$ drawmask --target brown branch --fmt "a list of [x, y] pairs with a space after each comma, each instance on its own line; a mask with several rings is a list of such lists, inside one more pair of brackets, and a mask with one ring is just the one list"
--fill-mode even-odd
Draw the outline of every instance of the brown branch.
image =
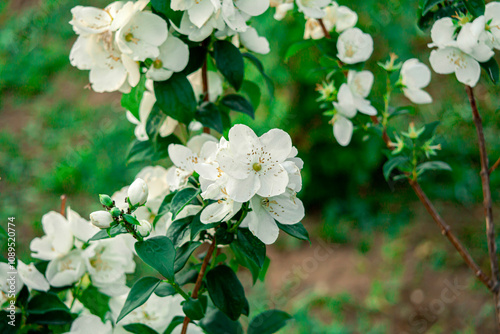
[[320, 19], [322, 18], [318, 19], [318, 21], [323, 32], [326, 38], [329, 39], [331, 38], [330, 34], [326, 28], [326, 27], [322, 19]]
[[428, 212], [440, 228], [443, 235], [446, 236], [464, 260], [469, 267], [475, 274], [480, 281], [493, 291], [495, 288], [495, 284], [480, 268], [475, 262], [469, 253], [454, 234], [448, 224], [444, 221], [423, 191], [417, 181], [409, 180], [409, 182], [416, 194]]
[[466, 85], [466, 89], [471, 107], [474, 121], [476, 127], [478, 138], [481, 166], [481, 170], [480, 174], [482, 183], [484, 201], [483, 202], [486, 224], [486, 231], [488, 242], [488, 246], [490, 258], [490, 262], [492, 273], [492, 278], [496, 284], [500, 278], [499, 274], [498, 259], [496, 255], [496, 249], [495, 234], [493, 220], [492, 204], [489, 173], [489, 165], [481, 117], [478, 111], [472, 87]]
[[492, 172], [497, 169], [500, 164], [500, 157], [489, 170], [489, 172], [490, 176]]
[[[214, 251], [216, 243], [213, 239], [212, 242], [203, 261], [201, 268], [196, 281], [195, 286], [191, 295], [192, 298], [196, 299], [198, 296], [198, 292], [201, 286], [206, 269], [212, 255]], [[184, 319], [181, 334], [186, 334], [190, 319], [186, 316]]]
[[67, 198], [64, 194], [60, 196], [61, 204], [60, 208], [60, 212], [62, 216], [65, 216], [66, 206], [66, 202]]

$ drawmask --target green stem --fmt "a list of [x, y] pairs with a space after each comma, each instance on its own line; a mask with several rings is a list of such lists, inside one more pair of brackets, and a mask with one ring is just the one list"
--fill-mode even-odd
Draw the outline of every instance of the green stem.
[[189, 300], [190, 298], [188, 294], [182, 290], [182, 289], [176, 282], [172, 282], [168, 280], [166, 280], [166, 282], [172, 285], [177, 292], [178, 293], [186, 300]]
[[232, 233], [234, 233], [238, 230], [237, 229], [247, 215], [250, 210], [249, 211], [248, 204], [249, 206], [248, 202], [247, 202], [242, 205], [242, 214], [236, 224], [233, 225], [228, 231]]
[[390, 75], [388, 71], [387, 73], [386, 84], [386, 93], [384, 97], [384, 102], [385, 102], [383, 115], [382, 121], [383, 131], [385, 132], [387, 128], [387, 124], [389, 115], [389, 111], [390, 101], [392, 91], [392, 87], [390, 79]]

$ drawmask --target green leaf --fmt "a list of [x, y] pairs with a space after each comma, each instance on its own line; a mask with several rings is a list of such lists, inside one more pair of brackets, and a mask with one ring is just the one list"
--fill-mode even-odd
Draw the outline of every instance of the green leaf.
[[264, 68], [262, 64], [259, 59], [252, 54], [248, 53], [244, 53], [243, 56], [247, 59], [256, 67], [263, 77], [268, 87], [269, 93], [272, 98], [274, 95], [274, 84], [270, 77], [265, 73]]
[[87, 241], [92, 241], [110, 238], [110, 234], [112, 238], [113, 237], [116, 236], [120, 234], [128, 233], [128, 232], [124, 226], [120, 225], [116, 225], [107, 229], [103, 229], [98, 232]]
[[389, 112], [389, 119], [390, 119], [397, 116], [408, 114], [414, 115], [416, 111], [416, 108], [413, 106], [404, 106], [396, 108], [395, 108]]
[[214, 309], [208, 309], [206, 315], [199, 323], [202, 328], [206, 333], [211, 334], [222, 334], [220, 333], [229, 334], [242, 334], [244, 333], [241, 325], [238, 321], [234, 321], [230, 319], [223, 313], [218, 310]]
[[294, 43], [287, 49], [284, 59], [284, 62], [288, 62], [291, 57], [292, 57], [301, 51], [304, 50], [308, 49], [315, 45], [314, 40], [310, 39], [306, 40], [305, 40]]
[[180, 271], [184, 266], [193, 252], [203, 243], [196, 241], [194, 242], [190, 242], [186, 243], [179, 248], [177, 249], [176, 256], [174, 264], [174, 270], [176, 273]]
[[178, 316], [174, 317], [167, 328], [163, 333], [164, 334], [172, 334], [172, 333], [176, 327], [183, 323], [184, 319], [184, 317], [182, 316]]
[[204, 127], [205, 126], [215, 130], [220, 133], [223, 133], [224, 130], [221, 116], [220, 111], [216, 105], [210, 102], [203, 102], [200, 106], [195, 115], [195, 119], [202, 123]]
[[260, 87], [255, 83], [251, 81], [245, 80], [244, 80], [241, 91], [240, 92], [244, 94], [248, 99], [250, 101], [253, 108], [255, 110], [257, 109], [260, 103], [261, 98], [261, 94]]
[[72, 314], [67, 311], [51, 311], [41, 314], [35, 313], [29, 314], [27, 318], [26, 323], [34, 323], [42, 325], [64, 325], [72, 323], [77, 316]]
[[143, 95], [146, 90], [145, 84], [146, 78], [144, 74], [137, 85], [137, 86], [133, 87], [129, 93], [122, 95], [121, 102], [122, 107], [127, 110], [130, 111], [137, 120], [140, 120], [139, 109], [140, 103], [142, 99]]
[[134, 140], [131, 144], [128, 151], [127, 156], [127, 163], [144, 162], [153, 162], [159, 160], [164, 159], [168, 157], [168, 146], [171, 144], [176, 144], [180, 143], [179, 139], [174, 135], [168, 135], [170, 136], [157, 138], [155, 143], [148, 140], [144, 141]]
[[187, 240], [189, 240], [189, 233], [190, 231], [189, 226], [193, 218], [191, 215], [187, 217], [183, 218], [172, 222], [167, 231], [166, 235], [172, 242], [175, 247], [180, 247], [181, 244]]
[[171, 9], [171, 0], [151, 0], [151, 4], [154, 10], [155, 11], [162, 14], [169, 19], [178, 27], [180, 27], [180, 23], [182, 19], [183, 11], [175, 11]]
[[261, 270], [258, 264], [245, 255], [239, 247], [235, 246], [235, 243], [231, 243], [230, 247], [233, 252], [234, 256], [234, 261], [235, 261], [240, 265], [247, 268], [250, 272], [252, 276], [253, 284], [257, 283], [256, 282], [259, 277], [260, 271]]
[[389, 160], [384, 164], [383, 169], [383, 174], [386, 180], [389, 180], [392, 171], [396, 168], [408, 162], [409, 161], [407, 157], [399, 156], [398, 156]]
[[500, 80], [499, 66], [496, 60], [495, 60], [493, 56], [491, 59], [486, 62], [480, 64], [487, 73], [489, 77], [494, 84], [497, 84]]
[[158, 137], [160, 132], [160, 129], [167, 117], [165, 113], [156, 105], [154, 105], [146, 121], [146, 132], [148, 136], [150, 142], [156, 143]]
[[207, 289], [211, 299], [215, 306], [227, 315], [232, 320], [237, 320], [242, 313], [247, 303], [243, 287], [232, 269], [225, 265], [220, 265], [207, 272], [206, 279]]
[[424, 143], [433, 137], [435, 133], [437, 127], [440, 123], [439, 121], [436, 121], [429, 123], [424, 126], [424, 131], [420, 135], [418, 138], [418, 142], [420, 143]]
[[180, 72], [183, 75], [187, 76], [201, 68], [206, 60], [207, 56], [207, 48], [202, 46], [192, 46], [190, 47], [189, 48], [189, 60], [187, 65], [184, 70]]
[[309, 235], [303, 224], [299, 222], [299, 223], [291, 225], [280, 224], [280, 223], [276, 221], [278, 227], [286, 233], [296, 238], [301, 240], [310, 241]]
[[441, 18], [446, 17], [451, 17], [459, 13], [465, 14], [467, 10], [466, 10], [465, 6], [462, 1], [436, 9], [436, 10], [432, 11], [430, 9], [427, 13], [423, 14], [421, 9], [419, 10], [420, 14], [417, 22], [420, 29], [424, 29], [428, 28], [433, 25], [434, 22]]
[[173, 198], [177, 192], [178, 191], [173, 191], [175, 192], [171, 192], [165, 196], [158, 210], [158, 213], [155, 218], [153, 224], [154, 225], [166, 214], [170, 211], [171, 207], [171, 203]]
[[56, 311], [60, 311], [69, 312], [68, 308], [58, 297], [58, 296], [52, 293], [43, 292], [39, 292], [34, 296], [32, 297], [28, 303], [27, 308], [27, 312], [30, 314], [44, 314], [48, 312]]
[[200, 219], [201, 213], [200, 211], [197, 215], [195, 215], [191, 223], [190, 228], [190, 236], [191, 240], [194, 240], [199, 233], [217, 226], [218, 224], [219, 223], [214, 223], [206, 224], [202, 223]]
[[146, 325], [139, 323], [131, 323], [133, 324], [128, 324], [123, 326], [124, 329], [129, 332], [136, 334], [158, 334], [158, 332]]
[[189, 204], [200, 194], [201, 190], [196, 188], [188, 187], [183, 189], [182, 189], [176, 193], [171, 202], [170, 211], [172, 214], [172, 220], [175, 220], [176, 216]]
[[465, 6], [469, 12], [471, 14], [476, 18], [485, 14], [485, 1], [483, 0], [464, 0], [465, 4]]
[[440, 161], [429, 161], [422, 163], [417, 166], [417, 172], [421, 173], [422, 172], [429, 170], [444, 170], [451, 171], [452, 169], [447, 163]]
[[246, 114], [254, 119], [255, 115], [255, 111], [251, 103], [246, 99], [242, 96], [237, 94], [230, 94], [225, 96], [221, 100], [221, 104], [227, 107], [232, 110]]
[[224, 40], [220, 40], [213, 43], [213, 55], [217, 68], [228, 81], [237, 91], [240, 89], [243, 82], [244, 72], [244, 63], [242, 55], [238, 48], [231, 43]]
[[198, 299], [188, 298], [190, 299], [183, 302], [182, 308], [185, 315], [192, 320], [199, 320], [203, 318], [205, 314], [205, 312], [207, 305], [207, 297], [204, 295], [200, 295]]
[[124, 305], [119, 314], [117, 321], [118, 322], [131, 312], [145, 303], [161, 282], [161, 280], [155, 277], [143, 277], [136, 282], [132, 287], [128, 295]]
[[170, 239], [165, 236], [156, 236], [146, 240], [137, 242], [135, 244], [135, 249], [139, 257], [147, 264], [155, 269], [167, 279], [174, 282], [174, 263], [176, 255], [175, 249]]
[[252, 319], [249, 325], [247, 333], [250, 334], [270, 334], [275, 333], [286, 325], [288, 321], [293, 318], [289, 314], [283, 311], [277, 310], [269, 310], [261, 313]]
[[423, 0], [425, 1], [420, 1], [419, 7], [420, 7], [422, 15], [426, 15], [431, 9], [437, 5], [442, 3], [446, 1], [444, 0]]
[[191, 84], [185, 76], [178, 74], [174, 74], [171, 78], [165, 81], [155, 81], [154, 86], [155, 94], [157, 101], [156, 103], [165, 114], [177, 120], [182, 123], [187, 124], [194, 118], [197, 106], [196, 99]]
[[266, 248], [265, 244], [252, 234], [251, 230], [239, 228], [237, 232], [237, 238], [234, 243], [235, 247], [237, 247], [244, 255], [250, 259], [260, 268], [263, 266], [266, 256]]
[[[188, 283], [195, 283], [198, 275], [198, 270], [191, 269], [179, 275], [176, 279], [178, 286], [182, 286]], [[161, 282], [154, 292], [157, 296], [164, 297], [176, 294], [177, 292], [170, 283], [165, 282]]]
[[109, 304], [110, 297], [102, 293], [94, 286], [90, 285], [89, 287], [85, 289], [82, 293], [78, 295], [78, 300], [93, 314], [98, 316], [104, 321], [107, 313], [110, 309]]
[[124, 214], [122, 215], [124, 219], [124, 220], [130, 224], [135, 225], [140, 225], [140, 222], [133, 216], [129, 214]]
[[[23, 317], [23, 315], [21, 311], [15, 313], [11, 315], [11, 313], [6, 311], [0, 310], [0, 315], [1, 319], [6, 319], [1, 321], [0, 322], [0, 333], [5, 334], [14, 334], [18, 333], [21, 329], [17, 324], [21, 324]], [[9, 324], [12, 320], [16, 326], [14, 326]], [[12, 316], [12, 319], [9, 317]]]
[[264, 282], [266, 274], [267, 274], [268, 269], [270, 265], [270, 261], [269, 257], [266, 256], [266, 258], [263, 266], [260, 271], [258, 279], [263, 282]]
[[0, 227], [0, 238], [8, 238], [8, 234], [5, 229], [1, 226]]

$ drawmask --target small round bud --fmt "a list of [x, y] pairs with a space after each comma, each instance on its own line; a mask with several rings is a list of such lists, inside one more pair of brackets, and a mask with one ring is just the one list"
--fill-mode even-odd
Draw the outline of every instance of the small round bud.
[[137, 226], [137, 231], [142, 237], [146, 237], [149, 236], [152, 230], [152, 227], [150, 223], [146, 220], [139, 220], [140, 224], [141, 225]]
[[119, 208], [115, 207], [111, 209], [110, 212], [111, 215], [116, 218], [120, 216], [122, 212], [121, 211]]
[[148, 187], [145, 181], [139, 178], [137, 178], [130, 186], [128, 190], [128, 197], [131, 205], [135, 206], [140, 205], [142, 205], [146, 203], [148, 196]]
[[92, 224], [102, 229], [107, 228], [109, 228], [112, 222], [113, 222], [113, 218], [109, 212], [107, 211], [97, 211], [90, 214], [90, 219]]
[[100, 194], [99, 197], [101, 204], [107, 207], [112, 207], [113, 205], [113, 201], [110, 196], [104, 194]]

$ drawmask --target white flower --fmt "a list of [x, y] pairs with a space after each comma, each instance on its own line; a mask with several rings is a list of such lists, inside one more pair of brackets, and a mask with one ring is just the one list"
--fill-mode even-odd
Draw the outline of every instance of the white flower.
[[17, 268], [19, 277], [25, 285], [26, 285], [31, 289], [42, 291], [47, 291], [50, 289], [50, 285], [42, 273], [41, 274], [32, 262], [28, 265], [24, 264], [21, 260], [18, 259], [18, 263]]
[[279, 233], [279, 229], [275, 221], [276, 220], [281, 224], [289, 225], [298, 223], [304, 218], [305, 212], [302, 202], [296, 197], [296, 193], [292, 190], [288, 190], [280, 195], [268, 198], [265, 198], [257, 195], [252, 198], [250, 202], [250, 207], [252, 210], [247, 215], [240, 226], [243, 227], [248, 227], [251, 232], [265, 244], [271, 244], [275, 242]]
[[[136, 124], [136, 129], [135, 127], [134, 133], [137, 139], [141, 141], [145, 141], [149, 139], [146, 129], [146, 123], [156, 101], [153, 85], [151, 80], [146, 80], [146, 87], [147, 89], [143, 94], [139, 107], [139, 120], [129, 111], [127, 111], [126, 116], [131, 123]], [[178, 125], [178, 121], [168, 116], [167, 117], [162, 124], [159, 129], [159, 133], [160, 137], [165, 137], [173, 133]]]
[[150, 234], [152, 230], [152, 227], [148, 220], [141, 220], [139, 221], [140, 225], [137, 228], [137, 232], [143, 237], [148, 237]]
[[192, 23], [200, 29], [220, 7], [220, 3], [218, 1], [204, 0], [174, 0], [169, 4], [173, 10], [180, 11], [186, 11], [189, 18]]
[[[164, 297], [160, 297], [152, 293], [146, 303], [137, 308], [124, 317], [118, 324], [123, 325], [134, 323], [141, 323], [146, 325], [157, 331], [159, 333], [163, 333], [175, 316], [184, 316], [182, 309], [181, 303], [184, 299], [179, 295]], [[111, 298], [109, 305], [110, 307], [112, 319], [116, 320], [126, 300], [127, 294], [120, 296]], [[197, 326], [191, 323], [188, 328], [188, 334], [203, 334], [203, 331]], [[180, 333], [181, 327], [179, 325], [173, 333], [176, 334]]]
[[263, 54], [267, 54], [270, 52], [270, 48], [268, 40], [264, 36], [259, 36], [257, 31], [254, 27], [249, 27], [243, 32], [239, 32], [239, 37], [242, 44], [249, 50], [256, 53]]
[[89, 333], [98, 334], [111, 334], [113, 331], [113, 329], [110, 321], [103, 323], [99, 317], [95, 315], [91, 314], [84, 314], [86, 315], [81, 315], [73, 321], [70, 330], [71, 331], [64, 334], [91, 334]]
[[[70, 225], [71, 230], [76, 238], [82, 242], [86, 242], [93, 236], [101, 230], [89, 221], [81, 217], [78, 213], [74, 211], [68, 206], [67, 210], [67, 219]], [[80, 247], [79, 245], [76, 246]], [[75, 242], [76, 245], [76, 239]]]
[[133, 260], [133, 253], [126, 243], [125, 238], [119, 236], [109, 239], [105, 239], [92, 242], [90, 246], [84, 250], [83, 256], [87, 270], [92, 280], [92, 284], [96, 287], [103, 293], [112, 296], [121, 295], [127, 290], [126, 281], [126, 274], [135, 272], [135, 263]]
[[109, 212], [107, 211], [102, 210], [100, 211], [96, 211], [91, 213], [90, 216], [90, 220], [93, 225], [99, 228], [104, 229], [109, 228], [112, 222], [113, 222], [113, 218]]
[[68, 286], [79, 281], [85, 272], [85, 264], [82, 255], [82, 251], [78, 249], [74, 249], [65, 256], [50, 261], [47, 267], [46, 273], [46, 277], [51, 286], [60, 287]]
[[324, 7], [328, 6], [331, 2], [331, 0], [296, 0], [297, 5], [300, 12], [303, 12], [306, 17], [318, 19], [324, 17], [326, 14]]
[[165, 42], [168, 34], [167, 23], [159, 16], [149, 12], [138, 12], [122, 27], [118, 31], [115, 36], [116, 42], [121, 51], [125, 54], [127, 54], [135, 61], [143, 61], [149, 58], [155, 58], [159, 56], [159, 46]]
[[130, 203], [134, 206], [141, 205], [145, 204], [148, 198], [148, 187], [145, 181], [140, 178], [137, 178], [130, 186], [128, 189], [128, 196]]
[[159, 47], [159, 54], [152, 57], [153, 62], [146, 74], [147, 78], [157, 81], [163, 81], [168, 79], [172, 76], [174, 72], [180, 72], [187, 66], [189, 58], [189, 49], [187, 45], [178, 38], [170, 34], [169, 34], [167, 39]]
[[[223, 92], [223, 82], [221, 76], [216, 72], [208, 70], [207, 72], [208, 82], [208, 93], [210, 102], [215, 102]], [[196, 97], [198, 101], [203, 94], [202, 73], [201, 69], [187, 76], [187, 78], [191, 84]]]
[[246, 202], [253, 196], [257, 194], [264, 197], [269, 197], [278, 195], [284, 192], [288, 183], [288, 176], [284, 167], [280, 164], [285, 161], [292, 148], [292, 144], [290, 136], [284, 131], [277, 129], [272, 129], [260, 137], [257, 137], [253, 130], [243, 124], [239, 124], [232, 127], [228, 136], [229, 140], [228, 147], [221, 148], [217, 154], [216, 160], [219, 164], [221, 170], [226, 173], [230, 177], [227, 183], [226, 188], [228, 196], [234, 200], [240, 202]]
[[493, 52], [481, 37], [485, 35], [485, 16], [480, 16], [472, 22], [465, 23], [457, 36], [456, 33], [456, 27], [451, 18], [443, 18], [435, 22], [431, 30], [432, 43], [428, 47], [439, 47], [431, 52], [430, 59], [431, 66], [436, 73], [443, 74], [449, 74], [454, 72], [459, 82], [468, 85], [472, 87], [476, 85], [480, 77], [480, 66], [478, 62], [485, 62], [493, 56]]
[[110, 5], [103, 10], [91, 7], [76, 6], [72, 11], [73, 17], [71, 23], [76, 33], [80, 35], [73, 46], [70, 55], [70, 61], [72, 65], [82, 70], [90, 70], [89, 79], [93, 89], [97, 92], [109, 92], [119, 90], [123, 92], [127, 92], [138, 83], [140, 77], [139, 66], [129, 55], [122, 53], [115, 41], [115, 32], [128, 23], [133, 16], [147, 5], [148, 1], [139, 1], [137, 2], [116, 2]]
[[273, 17], [277, 20], [281, 20], [285, 17], [288, 12], [289, 11], [293, 10], [294, 6], [294, 0], [271, 0], [270, 6], [277, 8]]
[[66, 255], [73, 247], [73, 236], [70, 225], [64, 216], [56, 212], [52, 211], [42, 216], [42, 225], [45, 235], [40, 238], [34, 238], [29, 245], [32, 252], [31, 257], [44, 260], [51, 260]]
[[219, 13], [216, 15], [212, 15], [208, 21], [200, 27], [198, 27], [190, 21], [189, 15], [186, 11], [182, 17], [179, 27], [171, 23], [175, 30], [184, 35], [188, 36], [188, 39], [194, 42], [200, 42], [204, 40], [211, 35], [214, 29], [221, 30], [225, 29], [225, 24], [221, 14]]
[[144, 180], [148, 187], [148, 198], [146, 204], [147, 207], [150, 208], [153, 213], [157, 213], [163, 199], [169, 192], [169, 185], [167, 181], [168, 170], [161, 166], [147, 166], [138, 173], [136, 177]]
[[360, 29], [356, 28], [349, 28], [341, 33], [339, 37], [337, 42], [338, 58], [343, 62], [347, 64], [353, 64], [361, 62], [368, 60], [371, 55], [373, 51], [373, 40], [371, 36], [367, 33], [363, 33]]
[[430, 82], [431, 78], [431, 73], [428, 67], [415, 58], [413, 58], [404, 62], [401, 70], [401, 83], [404, 85], [403, 90], [404, 95], [414, 103], [419, 104], [432, 103], [432, 97], [427, 92], [423, 90]]
[[486, 21], [486, 27], [485, 36], [488, 43], [490, 47], [500, 50], [500, 2], [491, 2], [486, 5], [485, 14], [484, 14]]
[[270, 0], [222, 0], [221, 13], [222, 17], [229, 28], [238, 32], [245, 31], [248, 27], [245, 22], [251, 17], [260, 15], [268, 9], [270, 4]]
[[169, 156], [175, 166], [170, 168], [167, 175], [167, 181], [170, 186], [170, 190], [173, 191], [181, 188], [186, 185], [188, 179], [198, 167], [198, 165], [206, 160], [210, 155], [212, 145], [217, 145], [217, 139], [210, 135], [204, 133], [193, 137], [189, 140], [186, 146], [177, 144], [170, 144], [168, 148]]
[[[327, 31], [331, 31], [335, 26], [335, 31], [339, 33], [347, 29], [355, 26], [358, 18], [356, 13], [347, 7], [343, 6], [339, 6], [335, 1], [331, 5], [325, 8], [326, 15], [322, 19]], [[306, 22], [306, 26], [304, 34], [304, 39], [320, 39], [325, 37], [323, 30], [317, 19], [309, 18]]]
[[349, 119], [355, 116], [358, 111], [371, 116], [376, 115], [377, 111], [365, 98], [369, 95], [374, 79], [373, 74], [368, 71], [363, 71], [359, 72], [353, 71], [349, 71], [347, 84], [342, 84], [337, 95], [338, 101], [333, 103], [338, 113], [334, 117], [332, 120], [333, 124], [333, 132], [336, 139], [340, 145], [347, 146], [350, 142], [353, 130], [353, 124]]

